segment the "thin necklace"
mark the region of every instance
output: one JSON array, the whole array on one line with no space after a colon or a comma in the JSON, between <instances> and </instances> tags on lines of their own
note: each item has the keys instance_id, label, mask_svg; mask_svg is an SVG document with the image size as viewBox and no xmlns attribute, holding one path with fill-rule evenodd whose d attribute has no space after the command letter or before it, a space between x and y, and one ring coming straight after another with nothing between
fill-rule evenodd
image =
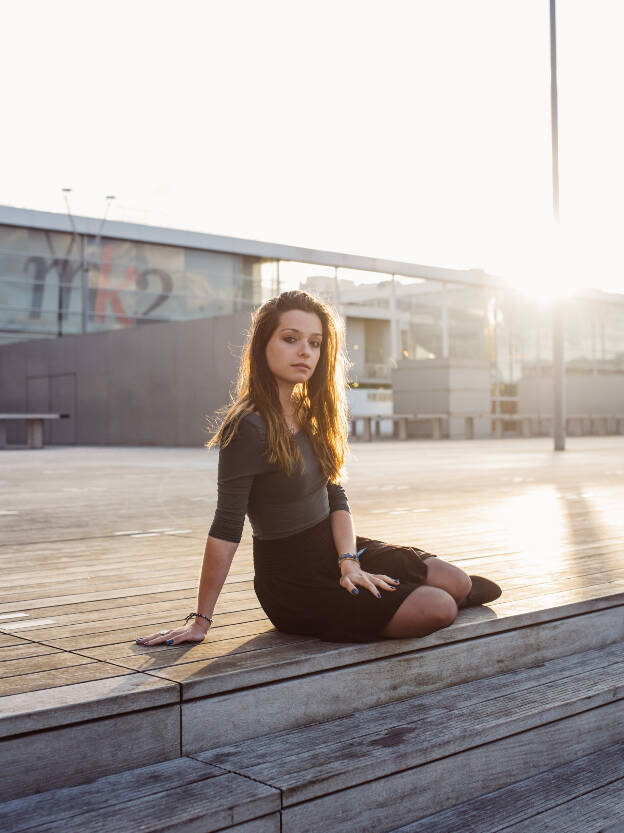
<instances>
[{"instance_id":1,"label":"thin necklace","mask_svg":"<svg viewBox=\"0 0 624 833\"><path fill-rule=\"evenodd\" d=\"M287 425L291 433L294 435L298 432L297 427L293 425L289 422L289 417L285 415L285 419L287 423ZM292 418L293 414L290 418Z\"/></svg>"}]
</instances>

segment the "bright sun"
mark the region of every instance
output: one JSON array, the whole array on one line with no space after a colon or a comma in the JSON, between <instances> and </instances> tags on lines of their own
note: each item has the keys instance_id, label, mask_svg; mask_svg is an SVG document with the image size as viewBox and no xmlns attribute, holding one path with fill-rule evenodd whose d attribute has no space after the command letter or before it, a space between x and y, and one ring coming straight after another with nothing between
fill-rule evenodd
<instances>
[{"instance_id":1,"label":"bright sun","mask_svg":"<svg viewBox=\"0 0 624 833\"><path fill-rule=\"evenodd\" d=\"M521 253L516 253L511 257L501 259L500 276L521 293L546 300L569 296L581 289L603 286L623 282L615 273L614 263L617 263L611 246L606 245L604 241L578 231L567 230L554 224L531 238Z\"/></svg>"}]
</instances>

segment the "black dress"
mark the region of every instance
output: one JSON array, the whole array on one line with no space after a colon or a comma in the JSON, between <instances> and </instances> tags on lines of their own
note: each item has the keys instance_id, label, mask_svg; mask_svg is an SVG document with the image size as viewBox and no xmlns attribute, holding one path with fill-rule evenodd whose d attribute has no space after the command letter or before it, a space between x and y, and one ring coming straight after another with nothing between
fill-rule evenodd
<instances>
[{"instance_id":1,"label":"black dress","mask_svg":"<svg viewBox=\"0 0 624 833\"><path fill-rule=\"evenodd\" d=\"M265 541L253 538L254 587L261 605L276 628L285 632L315 635L324 640L334 642L369 642L383 638L381 633L405 598L427 578L426 558L436 555L413 547L389 544L379 540L356 535L357 549L366 548L360 557L360 565L366 572L382 574L401 581L396 590L378 589L382 596L378 599L367 588L359 587L359 593L355 596L339 584L340 574L329 516L313 527L286 538Z\"/></svg>"},{"instance_id":2,"label":"black dress","mask_svg":"<svg viewBox=\"0 0 624 833\"><path fill-rule=\"evenodd\" d=\"M383 630L405 598L427 578L426 558L436 555L411 546L392 544L360 535L356 535L357 549L365 548L359 560L363 570L401 580L396 590L379 589L380 599L362 586L356 596L339 584L341 573L337 563L338 554L332 536L330 513L338 508L350 511L344 490L339 484L327 484L305 432L295 435L305 463L305 472L286 477L264 459L265 447L264 422L258 414L249 414L241 421L236 438L219 452L218 503L209 535L234 542L240 541L245 514L249 515L253 532L254 586L260 604L275 627L288 633L309 634L330 642L367 642L381 639Z\"/></svg>"}]
</instances>

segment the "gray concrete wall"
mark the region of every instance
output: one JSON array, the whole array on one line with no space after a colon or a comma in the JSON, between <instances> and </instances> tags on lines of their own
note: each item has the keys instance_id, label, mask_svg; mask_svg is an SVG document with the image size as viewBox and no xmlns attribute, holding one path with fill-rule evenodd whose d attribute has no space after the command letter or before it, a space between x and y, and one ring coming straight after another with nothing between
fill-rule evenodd
<instances>
[{"instance_id":1,"label":"gray concrete wall","mask_svg":"<svg viewBox=\"0 0 624 833\"><path fill-rule=\"evenodd\" d=\"M0 412L69 412L72 418L45 423L44 443L51 444L136 445L193 446L203 444L209 437L205 417L229 402L229 389L233 389L241 352L251 320L250 312L181 322L165 322L100 333L24 342L0 347ZM7 427L7 444L24 444L26 440L25 424L8 422Z\"/></svg>"},{"instance_id":2,"label":"gray concrete wall","mask_svg":"<svg viewBox=\"0 0 624 833\"><path fill-rule=\"evenodd\" d=\"M402 359L392 373L394 413L450 413L449 437L462 439L465 435L465 423L462 417L452 417L453 413L461 414L465 412L478 411L489 414L491 406L490 385L490 367L488 362L454 359ZM413 437L431 436L431 425L424 423L408 425L408 434ZM490 437L489 420L485 419L474 419L474 437Z\"/></svg>"},{"instance_id":3,"label":"gray concrete wall","mask_svg":"<svg viewBox=\"0 0 624 833\"><path fill-rule=\"evenodd\" d=\"M575 414L604 415L624 413L624 373L584 373L568 369L565 376L566 399L566 413L570 415ZM517 388L519 412L539 412L552 415L553 385L550 374L539 378L532 374L519 379Z\"/></svg>"}]
</instances>

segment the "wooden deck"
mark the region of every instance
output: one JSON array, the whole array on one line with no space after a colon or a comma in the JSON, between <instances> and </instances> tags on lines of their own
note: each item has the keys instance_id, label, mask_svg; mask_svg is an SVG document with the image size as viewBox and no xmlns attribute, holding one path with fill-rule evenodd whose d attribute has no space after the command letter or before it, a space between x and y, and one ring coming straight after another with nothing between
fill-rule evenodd
<instances>
[{"instance_id":1,"label":"wooden deck","mask_svg":"<svg viewBox=\"0 0 624 833\"><path fill-rule=\"evenodd\" d=\"M424 639L388 640L362 645L340 645L278 633L264 615L253 592L251 537L248 525L215 613L215 623L204 644L147 648L135 645L135 637L180 623L194 605L204 542L215 509L217 453L203 449L157 448L51 448L0 451L0 555L3 579L0 591L0 722L8 762L2 787L4 799L79 783L255 737L352 714L355 696L360 710L483 677L483 661L497 674L622 641L624 633L624 437L568 437L567 450L556 455L548 438L489 441L391 441L352 445L346 487L359 533L427 549L473 573L489 576L503 586L503 595L493 606L462 611L454 625Z\"/></svg>"}]
</instances>

